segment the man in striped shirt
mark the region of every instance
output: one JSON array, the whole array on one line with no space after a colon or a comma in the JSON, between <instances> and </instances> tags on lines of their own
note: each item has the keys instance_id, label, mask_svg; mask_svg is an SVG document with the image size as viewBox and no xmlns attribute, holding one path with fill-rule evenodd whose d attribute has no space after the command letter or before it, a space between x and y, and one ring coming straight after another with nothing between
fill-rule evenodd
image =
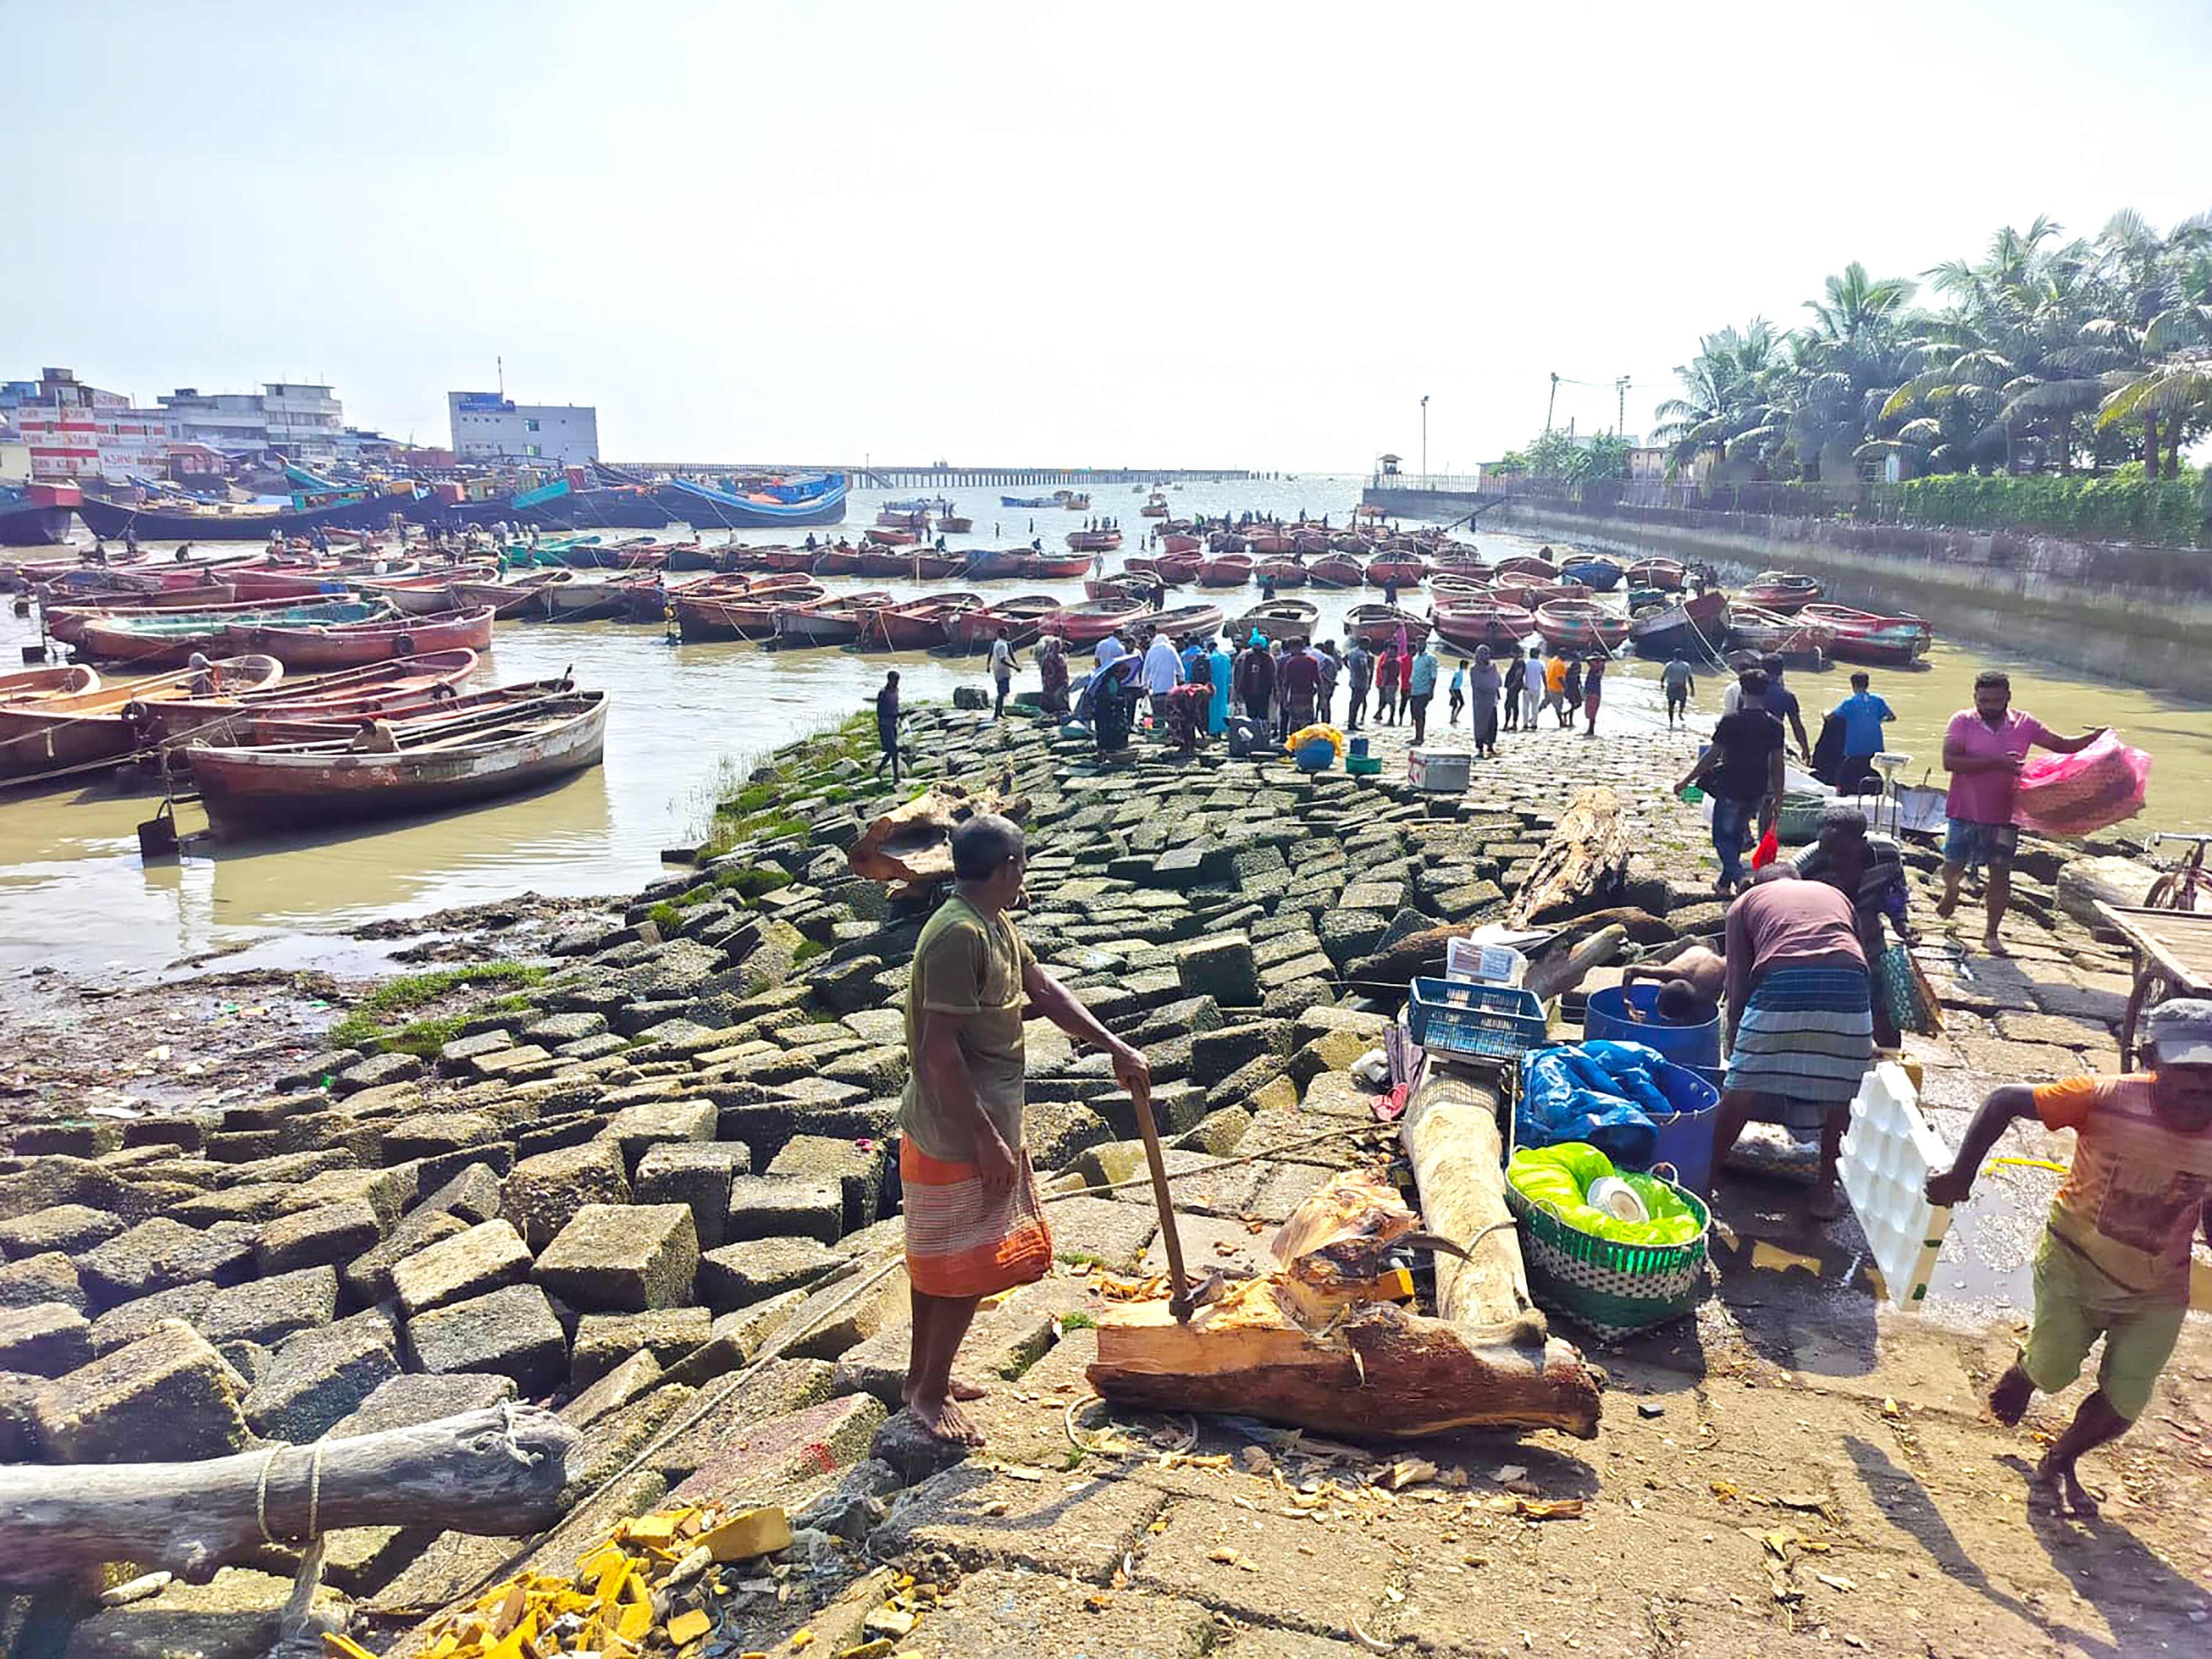
<instances>
[{"instance_id":1,"label":"man in striped shirt","mask_svg":"<svg viewBox=\"0 0 2212 1659\"><path fill-rule=\"evenodd\" d=\"M2039 1502L2093 1516L2098 1507L2075 1474L2080 1455L2122 1435L2148 1404L2155 1382L2175 1346L2188 1305L2192 1240L2200 1231L2212 1236L2212 1001L2177 999L2156 1006L2148 1017L2147 1071L2130 1075L1999 1088L1988 1097L1970 1125L1953 1168L1928 1178L1924 1195L1936 1205L1963 1202L1986 1155L2011 1122L2033 1115L2047 1127L2076 1131L2072 1167L2054 1200L2034 1266L2035 1314L2027 1345L1990 1395L1992 1413L2008 1426L2019 1423L2034 1392L2056 1393L2073 1382L2098 1335L2105 1338L2097 1386L2037 1467L2034 1493Z\"/></svg>"}]
</instances>

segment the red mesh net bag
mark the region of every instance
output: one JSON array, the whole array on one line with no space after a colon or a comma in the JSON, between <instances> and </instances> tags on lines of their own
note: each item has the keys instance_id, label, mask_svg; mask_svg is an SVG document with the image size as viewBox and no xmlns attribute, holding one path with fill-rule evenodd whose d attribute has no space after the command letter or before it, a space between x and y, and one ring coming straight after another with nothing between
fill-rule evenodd
<instances>
[{"instance_id":1,"label":"red mesh net bag","mask_svg":"<svg viewBox=\"0 0 2212 1659\"><path fill-rule=\"evenodd\" d=\"M2022 764L2013 817L2018 825L2045 835L2087 836L2136 814L2143 805L2152 757L2123 744L2108 732L2077 754L2039 756Z\"/></svg>"}]
</instances>

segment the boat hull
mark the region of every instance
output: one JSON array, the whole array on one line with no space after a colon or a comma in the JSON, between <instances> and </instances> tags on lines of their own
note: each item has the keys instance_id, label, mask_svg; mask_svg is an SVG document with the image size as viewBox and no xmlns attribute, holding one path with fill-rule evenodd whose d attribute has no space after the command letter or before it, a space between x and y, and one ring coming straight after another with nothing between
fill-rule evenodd
<instances>
[{"instance_id":1,"label":"boat hull","mask_svg":"<svg viewBox=\"0 0 2212 1659\"><path fill-rule=\"evenodd\" d=\"M1632 620L1629 635L1633 648L1641 655L1664 659L1679 653L1686 658L1710 660L1717 657L1728 635L1729 622L1729 608L1725 597L1715 591L1681 602L1666 605L1654 614Z\"/></svg>"},{"instance_id":2,"label":"boat hull","mask_svg":"<svg viewBox=\"0 0 2212 1659\"><path fill-rule=\"evenodd\" d=\"M603 756L607 703L602 693L580 717L553 729L442 751L384 754L279 751L196 748L186 752L210 820L220 837L233 839L292 829L447 810L520 792L598 765Z\"/></svg>"},{"instance_id":3,"label":"boat hull","mask_svg":"<svg viewBox=\"0 0 2212 1659\"><path fill-rule=\"evenodd\" d=\"M380 495L305 510L216 512L204 513L167 510L85 495L75 510L96 538L118 539L131 532L141 541L267 541L274 530L287 538L310 536L317 529L382 529L393 512L403 511L401 498Z\"/></svg>"},{"instance_id":4,"label":"boat hull","mask_svg":"<svg viewBox=\"0 0 2212 1659\"><path fill-rule=\"evenodd\" d=\"M46 504L30 500L0 501L0 546L30 547L59 544L66 539L74 508L69 506Z\"/></svg>"},{"instance_id":5,"label":"boat hull","mask_svg":"<svg viewBox=\"0 0 2212 1659\"><path fill-rule=\"evenodd\" d=\"M788 500L751 495L742 495L683 480L673 481L659 491L659 501L672 518L697 528L748 528L836 524L844 520L847 506L847 482L844 474L831 474L818 490Z\"/></svg>"},{"instance_id":6,"label":"boat hull","mask_svg":"<svg viewBox=\"0 0 2212 1659\"><path fill-rule=\"evenodd\" d=\"M359 666L393 658L457 649L489 650L494 617L489 606L446 619L428 618L404 623L343 625L327 628L294 628L234 623L225 627L225 637L233 651L264 653L278 659L290 670L325 670Z\"/></svg>"}]
</instances>

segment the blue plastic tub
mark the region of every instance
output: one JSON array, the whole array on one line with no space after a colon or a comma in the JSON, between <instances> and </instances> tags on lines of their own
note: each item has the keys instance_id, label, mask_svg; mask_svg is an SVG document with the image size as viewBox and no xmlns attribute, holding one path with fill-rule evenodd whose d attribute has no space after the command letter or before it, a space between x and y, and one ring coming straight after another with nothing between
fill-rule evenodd
<instances>
[{"instance_id":1,"label":"blue plastic tub","mask_svg":"<svg viewBox=\"0 0 2212 1659\"><path fill-rule=\"evenodd\" d=\"M1335 746L1325 738L1311 738L1301 744L1292 756L1294 763L1301 771L1316 773L1329 769L1335 762Z\"/></svg>"},{"instance_id":2,"label":"blue plastic tub","mask_svg":"<svg viewBox=\"0 0 2212 1659\"><path fill-rule=\"evenodd\" d=\"M1690 1070L1683 1084L1706 1101L1701 1109L1653 1120L1659 1135L1653 1153L1653 1165L1672 1164L1676 1183L1706 1200L1711 1200L1714 1140L1720 1091L1700 1073Z\"/></svg>"},{"instance_id":3,"label":"blue plastic tub","mask_svg":"<svg viewBox=\"0 0 2212 1659\"><path fill-rule=\"evenodd\" d=\"M1654 1049L1674 1064L1701 1072L1721 1064L1721 1023L1718 1014L1695 1024L1681 1024L1662 1019L1656 1012L1659 987L1647 983L1626 988L1613 988L1591 993L1586 1002L1584 1039L1639 1042ZM1626 1012L1631 1003L1644 1018L1632 1019Z\"/></svg>"}]
</instances>

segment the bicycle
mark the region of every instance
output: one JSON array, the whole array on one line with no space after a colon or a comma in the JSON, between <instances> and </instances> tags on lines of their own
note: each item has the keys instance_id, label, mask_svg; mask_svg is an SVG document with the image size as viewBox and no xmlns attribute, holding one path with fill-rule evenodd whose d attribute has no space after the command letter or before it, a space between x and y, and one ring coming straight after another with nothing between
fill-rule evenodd
<instances>
[{"instance_id":1,"label":"bicycle","mask_svg":"<svg viewBox=\"0 0 2212 1659\"><path fill-rule=\"evenodd\" d=\"M2189 850L2153 884L2142 908L2189 913L2212 911L2212 872L2205 868L2206 848L2212 844L2212 836L2154 831L2146 850L2153 853L2162 842L2170 840L2187 843ZM2165 972L2140 969L2127 1006L2119 1035L2121 1071L2134 1071L2137 1059L2136 1036L2143 1013L2182 989Z\"/></svg>"}]
</instances>

